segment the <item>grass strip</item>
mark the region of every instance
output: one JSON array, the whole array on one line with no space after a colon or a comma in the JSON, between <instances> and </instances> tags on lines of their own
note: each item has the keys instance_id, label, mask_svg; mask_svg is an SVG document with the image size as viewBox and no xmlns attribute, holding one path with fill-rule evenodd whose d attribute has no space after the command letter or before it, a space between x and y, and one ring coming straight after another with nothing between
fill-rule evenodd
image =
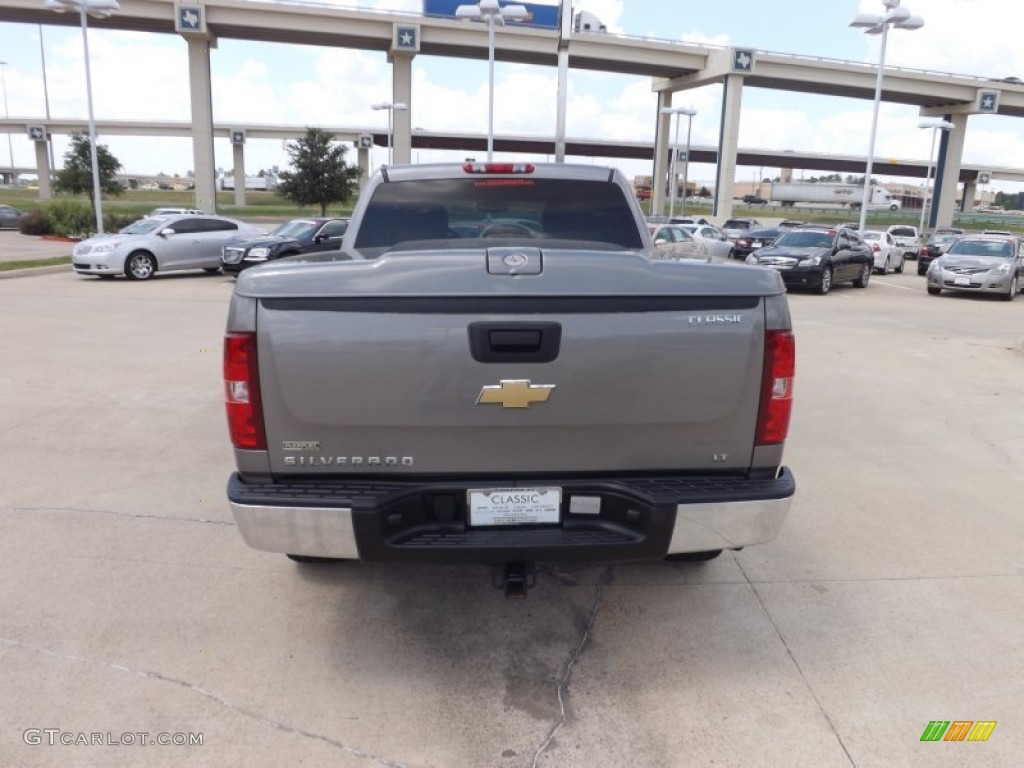
<instances>
[{"instance_id":1,"label":"grass strip","mask_svg":"<svg viewBox=\"0 0 1024 768\"><path fill-rule=\"evenodd\" d=\"M71 256L59 256L40 259L18 260L14 261L0 262L0 272L12 271L17 270L56 265L71 265Z\"/></svg>"}]
</instances>

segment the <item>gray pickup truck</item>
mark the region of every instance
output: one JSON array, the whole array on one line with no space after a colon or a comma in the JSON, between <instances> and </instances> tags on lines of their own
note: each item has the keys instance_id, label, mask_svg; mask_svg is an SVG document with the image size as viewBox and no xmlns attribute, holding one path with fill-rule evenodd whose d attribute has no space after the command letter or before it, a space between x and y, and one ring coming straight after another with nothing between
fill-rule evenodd
<instances>
[{"instance_id":1,"label":"gray pickup truck","mask_svg":"<svg viewBox=\"0 0 1024 768\"><path fill-rule=\"evenodd\" d=\"M630 186L619 171L595 166L469 163L384 168L366 184L339 251L295 257L243 272L235 286L227 325L224 370L228 419L238 470L229 480L228 499L246 543L306 563L322 559L493 564L496 586L522 597L537 561L701 560L776 537L796 489L793 475L781 463L791 408L795 350L784 285L775 271L738 265L658 260Z\"/></svg>"}]
</instances>

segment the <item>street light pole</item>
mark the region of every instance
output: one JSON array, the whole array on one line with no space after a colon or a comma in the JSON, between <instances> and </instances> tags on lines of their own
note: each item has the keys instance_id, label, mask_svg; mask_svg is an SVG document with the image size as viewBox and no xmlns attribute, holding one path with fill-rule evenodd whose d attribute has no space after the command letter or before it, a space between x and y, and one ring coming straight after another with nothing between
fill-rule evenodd
<instances>
[{"instance_id":1,"label":"street light pole","mask_svg":"<svg viewBox=\"0 0 1024 768\"><path fill-rule=\"evenodd\" d=\"M940 130L944 131L951 130L956 127L953 123L945 120L923 120L919 122L919 128L928 128L932 129L932 136L925 181L924 197L922 201L922 206L919 230L919 236L923 236L925 224L925 217L926 209L931 210L931 201L929 193L930 180L933 167L933 161L935 148L936 136Z\"/></svg>"},{"instance_id":2,"label":"street light pole","mask_svg":"<svg viewBox=\"0 0 1024 768\"><path fill-rule=\"evenodd\" d=\"M9 119L8 103L6 86L5 69L8 63L5 61L0 61L0 84L2 84L4 107L5 115L5 119ZM9 148L9 162L12 174L12 180L14 177L13 149L10 130L8 129L7 135Z\"/></svg>"},{"instance_id":3,"label":"street light pole","mask_svg":"<svg viewBox=\"0 0 1024 768\"><path fill-rule=\"evenodd\" d=\"M87 15L103 18L110 15L119 8L118 0L45 0L44 7L61 13L70 10L78 10L82 31L85 69L89 136L91 149L91 166L94 208L96 217L97 234L104 234L98 158L98 148L93 107L89 50L88 46Z\"/></svg>"},{"instance_id":4,"label":"street light pole","mask_svg":"<svg viewBox=\"0 0 1024 768\"><path fill-rule=\"evenodd\" d=\"M685 215L686 211L686 201L688 190L688 167L691 143L692 119L696 112L692 110L686 113L688 118L688 123L686 147L686 154L684 159L683 178L683 186L681 208L681 215Z\"/></svg>"},{"instance_id":5,"label":"street light pole","mask_svg":"<svg viewBox=\"0 0 1024 768\"><path fill-rule=\"evenodd\" d=\"M502 8L497 0L479 0L477 5L458 5L455 14L457 19L476 21L486 21L488 28L488 62L489 66L488 81L489 86L488 101L488 118L487 161L491 162L493 158L494 128L494 71L495 49L494 27L495 23L503 24L507 21L524 21L529 17L529 13L524 5L508 5Z\"/></svg>"},{"instance_id":6,"label":"street light pole","mask_svg":"<svg viewBox=\"0 0 1024 768\"><path fill-rule=\"evenodd\" d=\"M376 111L383 110L387 110L388 114L388 131L387 136L388 166L393 165L393 112L396 110L404 110L408 109L407 104L401 102L397 103L386 102L382 102L371 105L371 109Z\"/></svg>"},{"instance_id":7,"label":"street light pole","mask_svg":"<svg viewBox=\"0 0 1024 768\"><path fill-rule=\"evenodd\" d=\"M674 217L677 175L676 170L678 154L679 120L681 115L686 115L688 119L688 124L686 150L686 157L684 161L682 214L685 214L685 202L692 123L692 117L698 113L692 108L684 106L680 107L665 107L660 110L661 114L675 115L675 128L670 167L671 182L670 187L670 201L669 218Z\"/></svg>"},{"instance_id":8,"label":"street light pole","mask_svg":"<svg viewBox=\"0 0 1024 768\"><path fill-rule=\"evenodd\" d=\"M866 216L871 197L871 177L883 78L884 65L887 41L887 33L890 26L909 30L918 29L923 26L923 19L910 13L908 9L900 7L901 0L882 0L883 4L888 10L884 16L872 14L858 14L850 24L853 28L863 28L866 34L881 34L880 52L873 104L873 111L859 223L859 231L864 231L866 223Z\"/></svg>"}]
</instances>

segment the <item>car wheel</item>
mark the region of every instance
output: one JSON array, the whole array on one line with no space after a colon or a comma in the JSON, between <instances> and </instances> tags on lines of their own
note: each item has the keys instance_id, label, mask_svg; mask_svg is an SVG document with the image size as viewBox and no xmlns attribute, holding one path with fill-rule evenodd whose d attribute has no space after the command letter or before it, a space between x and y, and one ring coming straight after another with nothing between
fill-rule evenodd
<instances>
[{"instance_id":1,"label":"car wheel","mask_svg":"<svg viewBox=\"0 0 1024 768\"><path fill-rule=\"evenodd\" d=\"M831 290L833 274L831 267L826 266L822 273L821 280L816 290L819 295L826 295Z\"/></svg>"},{"instance_id":2,"label":"car wheel","mask_svg":"<svg viewBox=\"0 0 1024 768\"><path fill-rule=\"evenodd\" d=\"M668 562L706 562L721 556L722 550L715 550L700 552L680 553L667 555L664 560Z\"/></svg>"},{"instance_id":3,"label":"car wheel","mask_svg":"<svg viewBox=\"0 0 1024 768\"><path fill-rule=\"evenodd\" d=\"M884 276L889 274L891 266L890 257L887 256L884 264L880 272L880 274Z\"/></svg>"},{"instance_id":4,"label":"car wheel","mask_svg":"<svg viewBox=\"0 0 1024 768\"><path fill-rule=\"evenodd\" d=\"M129 279L142 280L150 279L155 274L157 267L156 262L153 256L146 252L141 251L130 254L125 263L125 274Z\"/></svg>"},{"instance_id":5,"label":"car wheel","mask_svg":"<svg viewBox=\"0 0 1024 768\"><path fill-rule=\"evenodd\" d=\"M857 288L863 288L867 287L872 272L870 264L865 264L862 269L859 277L853 281L853 286Z\"/></svg>"},{"instance_id":6,"label":"car wheel","mask_svg":"<svg viewBox=\"0 0 1024 768\"><path fill-rule=\"evenodd\" d=\"M220 267L210 267L208 268L204 268L204 272L208 274L216 274L220 273L221 269Z\"/></svg>"},{"instance_id":7,"label":"car wheel","mask_svg":"<svg viewBox=\"0 0 1024 768\"><path fill-rule=\"evenodd\" d=\"M898 266L894 269L895 273L902 274L904 270L905 262L905 256L902 254Z\"/></svg>"},{"instance_id":8,"label":"car wheel","mask_svg":"<svg viewBox=\"0 0 1024 768\"><path fill-rule=\"evenodd\" d=\"M1012 280L1007 294L1003 295L1001 298L1005 301L1012 301L1015 297L1018 292L1018 279L1015 275Z\"/></svg>"},{"instance_id":9,"label":"car wheel","mask_svg":"<svg viewBox=\"0 0 1024 768\"><path fill-rule=\"evenodd\" d=\"M937 287L928 286L927 290L928 294L935 296L939 295L941 292L941 288Z\"/></svg>"}]
</instances>

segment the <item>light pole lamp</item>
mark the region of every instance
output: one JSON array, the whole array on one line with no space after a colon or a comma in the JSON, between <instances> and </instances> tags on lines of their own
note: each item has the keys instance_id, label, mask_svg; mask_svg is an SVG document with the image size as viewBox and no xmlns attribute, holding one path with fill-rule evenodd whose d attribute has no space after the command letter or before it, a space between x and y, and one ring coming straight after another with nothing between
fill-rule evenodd
<instances>
[{"instance_id":1,"label":"light pole lamp","mask_svg":"<svg viewBox=\"0 0 1024 768\"><path fill-rule=\"evenodd\" d=\"M660 110L661 114L675 115L675 127L670 168L671 181L670 188L670 202L669 217L674 216L677 171L676 173L676 163L678 155L678 140L680 115L686 115L688 119L688 124L686 150L686 157L684 162L683 195L682 212L685 213L685 202L691 130L692 126L692 117L697 114L696 110L689 107L683 106L679 107L665 107Z\"/></svg>"},{"instance_id":2,"label":"light pole lamp","mask_svg":"<svg viewBox=\"0 0 1024 768\"><path fill-rule=\"evenodd\" d=\"M4 61L0 61L0 85L2 85L4 106L5 118L9 118L8 103L6 86L5 71L8 62ZM14 176L13 150L10 129L7 134L9 151L9 159L12 175L12 181Z\"/></svg>"},{"instance_id":3,"label":"light pole lamp","mask_svg":"<svg viewBox=\"0 0 1024 768\"><path fill-rule=\"evenodd\" d=\"M393 143L392 139L393 127L393 114L395 110L404 110L408 109L407 103L400 102L396 103L388 102L382 102L371 105L371 109L376 111L387 110L388 114L388 130L387 139L388 161L389 166L393 164Z\"/></svg>"},{"instance_id":4,"label":"light pole lamp","mask_svg":"<svg viewBox=\"0 0 1024 768\"><path fill-rule=\"evenodd\" d=\"M493 127L494 105L494 68L495 50L494 27L497 22L503 25L507 21L524 21L530 16L528 11L524 5L509 5L500 7L498 0L480 0L476 5L459 5L456 9L456 18L473 21L486 21L488 28L488 52L489 74L487 158L488 163L493 160L493 144L494 132Z\"/></svg>"},{"instance_id":5,"label":"light pole lamp","mask_svg":"<svg viewBox=\"0 0 1024 768\"><path fill-rule=\"evenodd\" d=\"M883 15L869 14L858 14L850 23L851 27L863 29L866 34L881 34L880 52L873 104L873 111L859 224L859 230L863 231L865 227L867 209L870 201L871 177L883 78L883 74L887 40L887 33L890 26L900 29L913 30L921 28L925 22L921 17L912 15L908 9L900 6L901 0L881 0L888 11Z\"/></svg>"},{"instance_id":6,"label":"light pole lamp","mask_svg":"<svg viewBox=\"0 0 1024 768\"><path fill-rule=\"evenodd\" d=\"M922 202L922 206L919 230L919 235L923 236L926 210L932 207L929 194L929 187L933 164L936 137L939 131L946 131L954 129L955 125L949 121L938 119L931 120L923 120L919 122L919 128L926 129L932 129L932 136L925 181L924 198Z\"/></svg>"},{"instance_id":7,"label":"light pole lamp","mask_svg":"<svg viewBox=\"0 0 1024 768\"><path fill-rule=\"evenodd\" d=\"M94 203L98 235L104 233L103 222L96 133L93 109L90 62L88 46L87 17L103 18L108 17L119 8L118 0L45 0L43 7L61 13L73 10L79 11L83 39L84 59L85 67L89 134L91 150L91 163Z\"/></svg>"}]
</instances>

